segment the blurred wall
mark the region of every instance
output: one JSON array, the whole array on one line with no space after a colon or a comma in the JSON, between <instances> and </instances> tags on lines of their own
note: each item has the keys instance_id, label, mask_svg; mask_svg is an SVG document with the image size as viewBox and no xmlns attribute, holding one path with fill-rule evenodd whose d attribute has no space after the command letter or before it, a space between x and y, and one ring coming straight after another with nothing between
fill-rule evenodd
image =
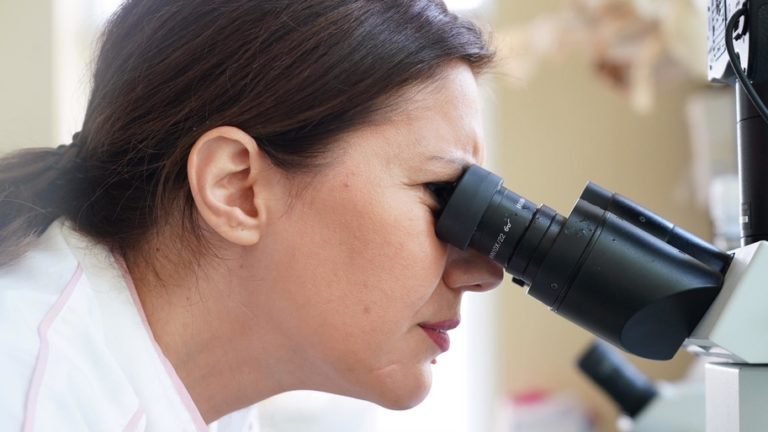
<instances>
[{"instance_id":1,"label":"blurred wall","mask_svg":"<svg viewBox=\"0 0 768 432\"><path fill-rule=\"evenodd\" d=\"M628 103L594 76L586 57L575 55L562 62L546 62L538 75L525 89L519 90L504 85L501 80L496 84L495 103L496 145L494 166L500 167L507 187L538 204L546 204L567 216L588 179L628 197L699 236L710 238L709 221L704 209L696 208L691 191L689 147L685 114L686 97L694 90L694 85L665 88L659 92L655 111L642 115L632 111ZM562 390L572 391L585 399L598 414L602 431L614 431L616 411L610 402L577 372L574 362L593 338L589 334L546 309L542 304L527 296L521 288L506 280L498 310L502 351L501 368L507 393L513 393L533 389ZM497 28L524 23L539 14L556 8L563 3L557 0L539 0L534 2L500 1L493 25ZM632 361L654 378L671 380L682 376L692 359L687 353L679 353L672 362Z\"/></svg>"},{"instance_id":2,"label":"blurred wall","mask_svg":"<svg viewBox=\"0 0 768 432\"><path fill-rule=\"evenodd\" d=\"M33 1L0 1L0 152L22 147L49 146L53 144L55 117L54 112L52 28L52 0L37 0Z\"/></svg>"}]
</instances>

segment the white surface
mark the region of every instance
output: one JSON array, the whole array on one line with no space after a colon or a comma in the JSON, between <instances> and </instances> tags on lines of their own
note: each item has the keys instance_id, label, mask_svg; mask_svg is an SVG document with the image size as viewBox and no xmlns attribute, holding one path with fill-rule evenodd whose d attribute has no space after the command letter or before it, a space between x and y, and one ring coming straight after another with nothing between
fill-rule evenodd
<instances>
[{"instance_id":1,"label":"white surface","mask_svg":"<svg viewBox=\"0 0 768 432\"><path fill-rule=\"evenodd\" d=\"M484 0L446 0L445 2L448 8L454 10L466 10L475 9L481 6L484 2Z\"/></svg>"},{"instance_id":2,"label":"white surface","mask_svg":"<svg viewBox=\"0 0 768 432\"><path fill-rule=\"evenodd\" d=\"M768 304L768 242L763 241L736 250L734 259L728 272L721 292L702 320L685 343L691 351L695 352L699 348L711 355L719 355L731 361L756 364L768 364L768 344L765 340L765 336L768 332L768 314L765 309Z\"/></svg>"},{"instance_id":3,"label":"white surface","mask_svg":"<svg viewBox=\"0 0 768 432\"><path fill-rule=\"evenodd\" d=\"M513 401L503 404L500 408L501 416L497 430L501 432L592 432L593 428L587 411L581 402L572 395L561 393L547 396L534 402L517 402Z\"/></svg>"},{"instance_id":4,"label":"white surface","mask_svg":"<svg viewBox=\"0 0 768 432\"><path fill-rule=\"evenodd\" d=\"M707 432L765 432L768 428L768 379L768 366L723 364L708 364L706 371L706 410Z\"/></svg>"},{"instance_id":5,"label":"white surface","mask_svg":"<svg viewBox=\"0 0 768 432\"><path fill-rule=\"evenodd\" d=\"M705 387L703 383L684 383L686 384L659 386L659 396L640 412L629 430L633 432L705 432Z\"/></svg>"},{"instance_id":6,"label":"white surface","mask_svg":"<svg viewBox=\"0 0 768 432\"><path fill-rule=\"evenodd\" d=\"M33 431L179 431L208 430L196 408L144 324L143 314L134 301L129 287L108 250L54 223L23 258L0 270L0 384L0 423L4 431L21 430L22 422Z\"/></svg>"}]
</instances>

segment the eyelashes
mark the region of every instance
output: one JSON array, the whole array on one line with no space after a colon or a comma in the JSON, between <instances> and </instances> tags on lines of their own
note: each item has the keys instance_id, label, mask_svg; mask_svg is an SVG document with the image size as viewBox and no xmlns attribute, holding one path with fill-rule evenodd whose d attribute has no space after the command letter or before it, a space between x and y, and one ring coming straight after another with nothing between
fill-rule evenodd
<instances>
[{"instance_id":1,"label":"eyelashes","mask_svg":"<svg viewBox=\"0 0 768 432\"><path fill-rule=\"evenodd\" d=\"M436 204L436 208L433 212L437 218L439 217L452 194L455 188L456 184L455 182L436 182L434 183L426 183L425 187L431 194Z\"/></svg>"}]
</instances>

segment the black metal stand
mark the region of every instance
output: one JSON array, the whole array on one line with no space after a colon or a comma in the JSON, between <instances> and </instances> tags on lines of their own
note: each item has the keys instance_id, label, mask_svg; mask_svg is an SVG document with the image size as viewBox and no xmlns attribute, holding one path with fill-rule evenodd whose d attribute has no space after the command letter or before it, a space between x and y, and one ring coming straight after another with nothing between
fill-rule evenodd
<instances>
[{"instance_id":1,"label":"black metal stand","mask_svg":"<svg viewBox=\"0 0 768 432\"><path fill-rule=\"evenodd\" d=\"M738 157L741 209L741 245L745 246L763 240L768 240L768 124L762 119L741 85L737 81L735 85L737 104L737 135ZM763 100L768 100L768 83L754 84L757 92Z\"/></svg>"}]
</instances>

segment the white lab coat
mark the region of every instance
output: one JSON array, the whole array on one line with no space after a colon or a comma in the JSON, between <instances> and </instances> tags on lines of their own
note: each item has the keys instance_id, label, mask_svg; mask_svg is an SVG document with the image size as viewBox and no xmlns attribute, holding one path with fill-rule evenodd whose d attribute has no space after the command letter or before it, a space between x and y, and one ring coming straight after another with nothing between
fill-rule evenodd
<instances>
[{"instance_id":1,"label":"white lab coat","mask_svg":"<svg viewBox=\"0 0 768 432\"><path fill-rule=\"evenodd\" d=\"M108 249L69 229L65 223L57 220L41 237L30 251L18 261L0 269L0 431L209 431L182 382L154 339L130 278L120 258L112 255ZM249 420L241 414L238 422L226 421L229 430L255 430L242 422ZM213 424L210 430L219 429Z\"/></svg>"}]
</instances>

